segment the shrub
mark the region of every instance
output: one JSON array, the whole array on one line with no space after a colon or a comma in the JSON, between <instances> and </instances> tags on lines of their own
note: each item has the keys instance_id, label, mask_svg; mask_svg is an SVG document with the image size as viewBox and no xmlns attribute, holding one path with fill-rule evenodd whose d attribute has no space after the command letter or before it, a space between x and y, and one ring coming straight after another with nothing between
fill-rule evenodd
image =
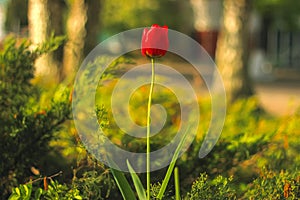
<instances>
[{"instance_id":1,"label":"shrub","mask_svg":"<svg viewBox=\"0 0 300 200\"><path fill-rule=\"evenodd\" d=\"M232 181L232 177L228 178L225 178L221 176L217 176L217 177L211 180L208 179L208 175L204 173L202 174L201 174L193 184L190 192L188 192L185 198L187 200L196 200L200 199L215 200L232 199L236 199L236 193L231 182Z\"/></svg>"},{"instance_id":2,"label":"shrub","mask_svg":"<svg viewBox=\"0 0 300 200\"><path fill-rule=\"evenodd\" d=\"M0 53L0 121L0 133L1 137L0 144L0 158L1 156L0 171L1 177L0 193L6 197L13 186L20 182L25 182L25 178L31 176L30 169L33 166L38 165L45 155L48 149L48 144L54 133L64 121L68 119L70 114L69 91L60 91L56 93L56 98L52 99L50 105L43 107L39 105L39 96L40 92L37 86L31 85L31 80L34 76L34 62L36 58L42 54L56 49L64 38L57 38L50 38L48 42L33 50L30 50L30 43L26 41L18 41L13 38L6 39L3 50Z\"/></svg>"},{"instance_id":3,"label":"shrub","mask_svg":"<svg viewBox=\"0 0 300 200\"><path fill-rule=\"evenodd\" d=\"M71 188L71 189L65 184L61 184L51 179L49 184L45 182L44 183L44 188L39 188L39 187L34 190L32 184L23 184L18 187L17 187L12 190L12 194L10 195L9 200L31 200L29 199L39 200L42 196L42 199L51 200L51 199L70 200L81 200L82 198L79 193L79 190L75 188Z\"/></svg>"},{"instance_id":4,"label":"shrub","mask_svg":"<svg viewBox=\"0 0 300 200\"><path fill-rule=\"evenodd\" d=\"M276 200L283 199L300 199L300 176L299 172L290 172L281 170L280 172L271 171L264 168L261 173L262 174L251 183L247 192L245 193L244 198L251 199L272 199Z\"/></svg>"},{"instance_id":5,"label":"shrub","mask_svg":"<svg viewBox=\"0 0 300 200\"><path fill-rule=\"evenodd\" d=\"M210 117L210 103L202 100L199 102L201 113L200 127L195 140L190 147L176 163L180 171L181 195L186 199L299 199L299 180L297 172L299 165L299 131L300 117L299 113L289 117L276 118L260 112L258 101L254 98L238 100L228 108L226 121L220 139L207 157L199 159L198 154L204 135L208 128ZM108 170L95 160L86 161L89 156L84 147L76 146L77 151L84 152L71 157L80 157L77 168L75 166L73 179L65 179L64 182L48 179L49 185L47 190L40 185L26 180L31 174L29 170L32 165L40 165L41 160L49 150L48 142L53 138L53 134L68 117L70 112L68 91L58 90L50 105L46 107L40 106L38 101L40 93L37 87L29 83L33 75L32 65L35 58L46 50L29 51L28 43L22 43L16 46L16 40L11 40L6 43L4 50L0 54L1 77L0 90L4 95L0 97L0 121L4 126L0 127L0 132L2 139L0 143L0 154L4 161L0 163L1 183L0 192L6 196L13 186L12 197L21 199L32 198L36 195L42 198L49 199L57 198L62 199L120 199L121 195L117 190ZM115 61L102 77L105 81L99 83L96 96L96 111L101 127L114 143L127 150L134 152L145 152L145 140L133 138L123 133L114 122L110 108L110 96L119 74L117 68L121 64L131 64L128 60L121 58ZM168 89L156 87L160 91L153 96L154 103L162 104L166 109L167 118L164 129L151 140L151 149L158 149L168 143L178 129L179 117L180 113L176 112L179 106L174 95ZM142 86L132 94L130 102L130 111L136 115L131 117L137 124L145 125L145 119L141 117L145 112L147 86ZM161 169L153 173L152 197L155 198L161 186L160 182L166 169ZM174 186L172 180L163 199L174 199ZM91 80L92 75L100 71L92 71L85 74L87 82ZM67 149L66 143L60 140L53 145ZM100 58L89 64L100 66L104 58ZM259 176L259 170L266 165L271 171L264 170ZM101 67L96 67L92 69L101 71ZM71 156L64 155L66 161ZM28 182L17 187L18 183ZM140 178L145 182L143 173ZM74 127L72 132L76 135Z\"/></svg>"}]
</instances>

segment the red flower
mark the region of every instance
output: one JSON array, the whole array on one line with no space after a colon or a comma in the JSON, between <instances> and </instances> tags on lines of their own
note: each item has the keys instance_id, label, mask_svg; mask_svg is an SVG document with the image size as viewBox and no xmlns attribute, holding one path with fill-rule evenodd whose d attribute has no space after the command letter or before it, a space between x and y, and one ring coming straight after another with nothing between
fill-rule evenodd
<instances>
[{"instance_id":1,"label":"red flower","mask_svg":"<svg viewBox=\"0 0 300 200\"><path fill-rule=\"evenodd\" d=\"M164 56L166 53L169 46L168 33L168 28L166 25L161 27L157 24L153 24L150 29L146 28L144 29L142 37L141 49L141 53L145 56L151 57L151 58Z\"/></svg>"}]
</instances>

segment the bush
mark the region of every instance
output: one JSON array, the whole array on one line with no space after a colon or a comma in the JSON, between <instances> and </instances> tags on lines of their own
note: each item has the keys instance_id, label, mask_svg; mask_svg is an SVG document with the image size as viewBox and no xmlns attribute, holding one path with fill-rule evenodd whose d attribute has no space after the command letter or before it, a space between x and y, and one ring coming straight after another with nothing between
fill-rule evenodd
<instances>
[{"instance_id":1,"label":"bush","mask_svg":"<svg viewBox=\"0 0 300 200\"><path fill-rule=\"evenodd\" d=\"M0 156L2 160L0 164L0 183L0 193L5 196L8 195L12 187L16 186L19 182L23 182L31 175L30 168L39 165L45 156L45 154L49 148L48 144L54 133L65 120L69 119L70 110L69 91L60 91L56 94L56 98L52 99L50 105L42 107L39 103L39 96L40 92L37 86L31 85L31 80L34 76L34 62L37 57L41 55L57 48L63 39L61 38L50 38L48 42L42 45L38 48L34 50L30 50L30 43L26 41L18 41L14 38L10 38L5 41L3 50L0 53L0 94L0 132L1 136L0 145Z\"/></svg>"},{"instance_id":2,"label":"bush","mask_svg":"<svg viewBox=\"0 0 300 200\"><path fill-rule=\"evenodd\" d=\"M53 199L68 200L81 200L82 198L79 194L79 190L75 188L70 189L67 185L58 183L58 182L51 179L49 184L48 185L47 180L45 177L44 184L44 188L35 188L35 190L33 190L33 188L32 184L23 184L18 187L17 187L12 190L12 194L10 195L9 200L31 200L29 199L39 200L40 198L49 200Z\"/></svg>"},{"instance_id":3,"label":"bush","mask_svg":"<svg viewBox=\"0 0 300 200\"><path fill-rule=\"evenodd\" d=\"M290 172L281 170L280 172L276 172L268 170L265 167L262 171L260 176L253 181L250 185L249 190L245 193L244 198L251 199L272 199L276 200L283 199L300 199L300 177L298 172Z\"/></svg>"},{"instance_id":4,"label":"bush","mask_svg":"<svg viewBox=\"0 0 300 200\"><path fill-rule=\"evenodd\" d=\"M64 143L63 138L55 138L54 134L68 118L70 113L69 94L67 90L58 90L48 106L41 106L39 100L41 93L38 88L30 83L33 76L33 63L36 57L47 50L54 48L57 41L53 41L41 48L33 51L29 51L29 43L23 42L17 45L16 41L12 39L6 42L4 49L0 54L0 88L1 94L6 94L0 97L0 116L1 128L0 154L4 161L0 163L1 182L0 191L6 197L12 188L11 199L26 199L38 197L42 199L120 199L121 195L117 190L108 169L91 158L79 141L72 154L76 155L63 155L65 160L78 157L77 167L73 167L73 178L68 177L62 181L53 177L46 176L47 189L43 183L43 177L35 176L30 182L30 168L36 165L42 169L47 167L40 162L50 152L49 141L61 150L69 148L70 143ZM275 118L260 111L258 101L254 98L239 100L228 108L226 121L221 137L209 155L202 159L198 159L198 152L209 125L210 115L210 104L204 100L199 101L201 112L201 120L195 141L177 162L177 166L180 170L181 196L186 199L299 199L299 177L298 170L300 161L299 150L299 131L300 117L299 113L289 117ZM111 140L122 148L134 152L145 152L145 140L131 137L123 133L114 122L110 108L110 96L119 74L118 67L122 64L131 64L129 60L122 58L116 60L102 77L105 81L99 83L96 98L97 105L96 110L100 125ZM180 118L178 111L179 106L173 93L167 89L157 87L158 92L154 94L153 101L166 107L167 118L164 129L151 140L151 149L158 149L167 144L177 131ZM139 116L144 116L148 86L142 86L132 94L129 107L134 121L138 124L145 125L145 119ZM152 196L154 199L160 187L165 168L152 173ZM171 181L163 199L174 199L174 186ZM104 58L98 58L91 65L101 66ZM72 127L63 133L76 135L76 130ZM85 73L87 81L98 71ZM266 165L270 170L261 170ZM142 183L145 176L141 174ZM100 67L93 70L101 70ZM53 143L53 139L59 140Z\"/></svg>"},{"instance_id":5,"label":"bush","mask_svg":"<svg viewBox=\"0 0 300 200\"><path fill-rule=\"evenodd\" d=\"M206 199L208 200L212 199L216 200L231 199L236 199L236 193L231 182L232 181L232 177L228 178L225 178L221 176L218 176L212 180L208 180L208 175L204 173L205 174L201 174L193 184L191 190L184 199L189 200L193 200Z\"/></svg>"}]
</instances>

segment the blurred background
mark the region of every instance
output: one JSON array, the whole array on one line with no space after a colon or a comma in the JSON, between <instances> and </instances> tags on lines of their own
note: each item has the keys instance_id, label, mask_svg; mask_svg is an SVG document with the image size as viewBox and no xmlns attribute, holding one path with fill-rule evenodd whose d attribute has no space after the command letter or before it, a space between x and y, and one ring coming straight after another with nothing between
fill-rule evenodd
<instances>
[{"instance_id":1,"label":"blurred background","mask_svg":"<svg viewBox=\"0 0 300 200\"><path fill-rule=\"evenodd\" d=\"M90 155L83 146L72 121L71 94L75 75L83 60L96 45L113 35L133 28L148 27L153 24L166 25L171 29L187 34L201 44L216 63L222 76L227 95L228 109L222 136L208 157L198 160L198 153L204 135L209 127L210 117L210 104L204 96L205 85L200 75L187 63L174 54L168 53L158 61L174 68L187 77L194 87L203 89L199 99L202 120L200 124L196 139L186 154L178 161L181 171L182 190L186 192L199 175L204 172L215 177L220 174L229 177L234 174L234 187L241 197L248 192L252 199L259 199L255 195L270 191L263 199L278 199L270 196L278 191L283 194L283 188L293 187L300 191L299 169L300 165L299 149L300 95L300 0L94 0L0 0L0 57L0 132L1 136L0 156L4 161L0 163L0 194L8 197L15 186L35 180L34 190L42 186L44 193L50 192L47 183L63 172L63 176L59 179L63 184L62 190L67 194L80 193L88 199L103 199L98 196L114 199L121 198L112 180L108 169ZM150 61L138 53L136 57L123 57L111 64L112 70L107 72L111 77L104 77L105 87L98 86L99 99L104 101L96 110L100 126L105 129L117 145L135 152L144 152L146 146L139 140L135 140L120 131L109 112L110 94L124 66L129 67ZM167 144L175 131L180 121L176 99L172 92L162 90L153 100L167 108L168 116L166 128L153 142L152 147L157 148ZM132 104L137 124L142 124L148 90L146 86L138 89ZM281 174L257 178L263 173L261 169L265 166ZM153 181L160 182L163 172L154 172ZM296 173L289 177L282 174L282 169L288 169ZM18 39L3 43L11 35ZM265 181L266 177L271 177L279 181ZM103 60L99 59L92 63L98 66ZM22 39L29 39L31 44L22 43ZM291 183L296 186L286 185L288 177ZM63 36L56 41L52 36ZM44 47L35 52L34 48L40 46ZM219 184L226 186L226 179ZM210 193L216 193L216 189L212 188ZM52 182L53 187L61 184ZM183 44L182 48L190 48ZM260 182L262 187L256 187ZM207 197L201 199L216 199Z\"/></svg>"},{"instance_id":2,"label":"blurred background","mask_svg":"<svg viewBox=\"0 0 300 200\"><path fill-rule=\"evenodd\" d=\"M258 94L261 102L268 111L274 114L289 114L299 103L300 57L300 2L296 0L240 0L236 1L224 0L192 0L188 1L172 0L155 0L151 1L141 0L123 0L117 1L95 0L0 0L0 37L4 38L7 34L13 34L19 37L30 38L33 44L43 43L51 34L67 36L67 40L58 50L39 59L36 65L36 75L42 83L59 83L67 78L71 80L84 57L98 44L105 39L122 31L134 28L150 26L155 23L162 25L166 24L172 29L185 33L199 42L216 62L223 76L229 99L254 93Z\"/></svg>"}]
</instances>

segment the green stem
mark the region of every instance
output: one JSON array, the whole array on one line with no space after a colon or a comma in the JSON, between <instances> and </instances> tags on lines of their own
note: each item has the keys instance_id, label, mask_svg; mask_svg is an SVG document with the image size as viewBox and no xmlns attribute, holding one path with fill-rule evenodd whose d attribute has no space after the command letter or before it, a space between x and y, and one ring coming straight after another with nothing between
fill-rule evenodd
<instances>
[{"instance_id":1,"label":"green stem","mask_svg":"<svg viewBox=\"0 0 300 200\"><path fill-rule=\"evenodd\" d=\"M147 180L147 199L150 200L150 120L151 112L152 95L154 86L155 76L154 58L151 58L152 70L151 84L150 87L148 103L147 112L147 133L146 137L147 141L147 147L146 151L147 153L146 162Z\"/></svg>"},{"instance_id":2,"label":"green stem","mask_svg":"<svg viewBox=\"0 0 300 200\"><path fill-rule=\"evenodd\" d=\"M164 179L162 183L161 187L157 196L158 197L156 198L161 200L166 189L170 178L172 173L175 166L176 161L178 158L179 154L182 149L183 145L184 144L188 134L190 130L190 126L188 126L186 131L183 136L182 141L181 139L175 151L170 164L167 171Z\"/></svg>"},{"instance_id":3,"label":"green stem","mask_svg":"<svg viewBox=\"0 0 300 200\"><path fill-rule=\"evenodd\" d=\"M179 172L178 167L175 167L174 171L174 175L175 189L175 198L176 200L180 200L180 191L179 176Z\"/></svg>"}]
</instances>

